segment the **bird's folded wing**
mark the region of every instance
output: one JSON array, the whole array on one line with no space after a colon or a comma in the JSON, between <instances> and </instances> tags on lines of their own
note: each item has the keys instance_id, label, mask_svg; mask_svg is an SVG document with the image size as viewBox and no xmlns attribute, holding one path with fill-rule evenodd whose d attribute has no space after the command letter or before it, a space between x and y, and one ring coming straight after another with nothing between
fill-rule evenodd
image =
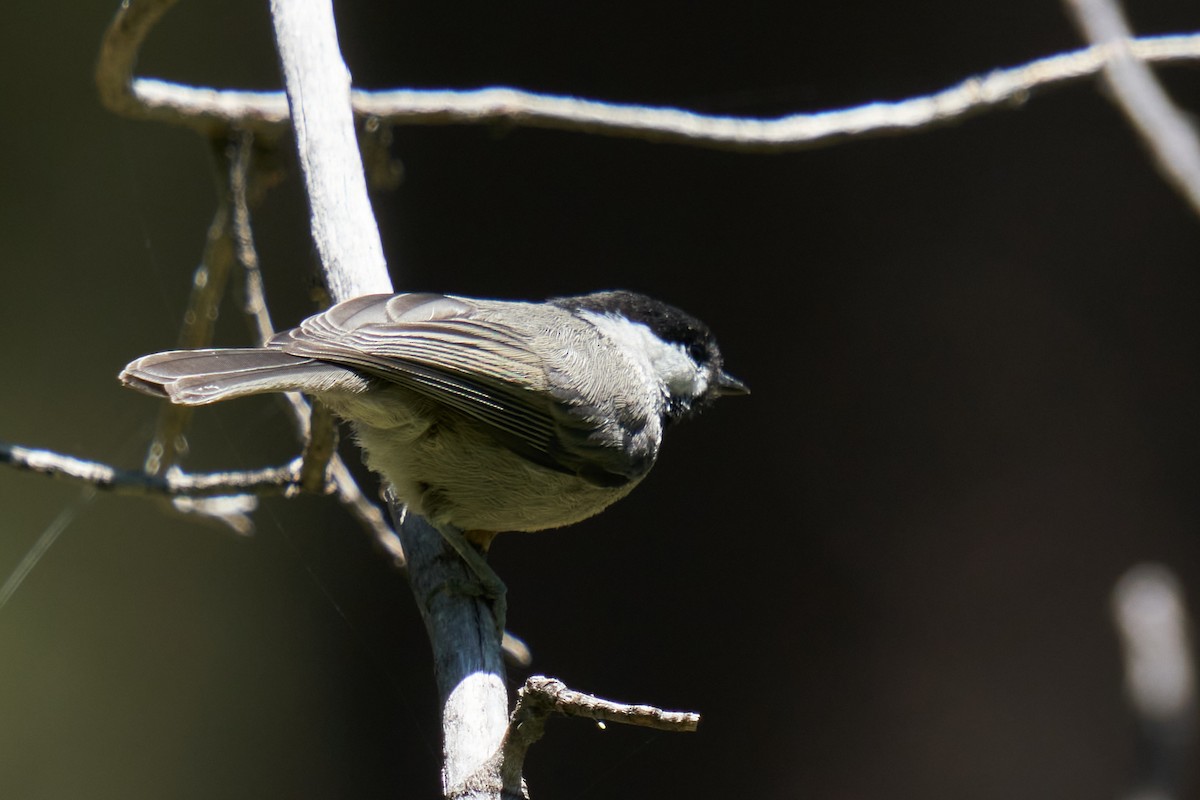
<instances>
[{"instance_id":1,"label":"bird's folded wing","mask_svg":"<svg viewBox=\"0 0 1200 800\"><path fill-rule=\"evenodd\" d=\"M535 463L606 485L620 485L632 477L621 451L591 436L594 427L572 407L555 399L550 393L545 359L529 347L535 332L496 321L495 315L481 314L472 301L431 294L365 296L347 301L305 321L300 327L277 335L268 346L294 355L339 364L407 388L478 421L501 443Z\"/></svg>"}]
</instances>

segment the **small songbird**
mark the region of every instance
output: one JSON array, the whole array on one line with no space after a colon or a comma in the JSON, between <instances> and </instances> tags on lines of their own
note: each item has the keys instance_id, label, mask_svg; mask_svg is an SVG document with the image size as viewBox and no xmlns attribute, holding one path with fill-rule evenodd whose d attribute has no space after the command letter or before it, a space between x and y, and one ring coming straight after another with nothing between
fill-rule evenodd
<instances>
[{"instance_id":1,"label":"small songbird","mask_svg":"<svg viewBox=\"0 0 1200 800\"><path fill-rule=\"evenodd\" d=\"M745 385L725 372L715 338L701 321L673 307L632 291L609 291L537 302L513 302L424 293L361 296L336 305L273 337L264 347L161 352L132 361L119 376L126 385L182 405L200 405L258 393L297 391L313 396L352 424L370 467L382 475L409 509L435 523L475 532L531 531L568 525L594 515L630 492L655 464L665 428L723 396L749 393Z\"/></svg>"}]
</instances>

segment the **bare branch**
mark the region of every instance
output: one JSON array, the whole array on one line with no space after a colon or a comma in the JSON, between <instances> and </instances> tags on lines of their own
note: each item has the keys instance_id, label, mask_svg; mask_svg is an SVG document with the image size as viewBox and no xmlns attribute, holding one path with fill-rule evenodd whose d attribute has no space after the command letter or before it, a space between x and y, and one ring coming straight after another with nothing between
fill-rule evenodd
<instances>
[{"instance_id":1,"label":"bare branch","mask_svg":"<svg viewBox=\"0 0 1200 800\"><path fill-rule=\"evenodd\" d=\"M127 0L121 6L103 37L95 75L101 101L109 110L126 117L159 121L189 126L209 136L224 134L230 127L249 128L264 138L277 137L287 132L287 100L280 92L242 92L190 87L161 81L133 78L133 71L141 45L155 24L178 0Z\"/></svg>"},{"instance_id":2,"label":"bare branch","mask_svg":"<svg viewBox=\"0 0 1200 800\"><path fill-rule=\"evenodd\" d=\"M381 509L363 493L341 456L334 453L329 463L329 477L333 482L339 500L360 524L392 558L395 565L403 570L406 566L406 560L400 540L395 530L390 526ZM291 392L284 395L299 437L303 441L308 441L310 426L310 405L299 393Z\"/></svg>"},{"instance_id":3,"label":"bare branch","mask_svg":"<svg viewBox=\"0 0 1200 800\"><path fill-rule=\"evenodd\" d=\"M489 766L500 774L506 797L523 797L523 764L529 748L542 737L547 719L552 713L675 732L691 732L697 729L701 716L691 712L669 712L651 706L621 704L572 690L559 680L542 676L531 676L518 692L518 700L511 717L502 748Z\"/></svg>"},{"instance_id":4,"label":"bare branch","mask_svg":"<svg viewBox=\"0 0 1200 800\"><path fill-rule=\"evenodd\" d=\"M1148 66L1138 59L1132 40L1132 34L1116 0L1064 0L1085 38L1095 46L1103 48L1106 57L1103 72L1114 99L1151 150L1160 172L1184 197L1196 212L1200 214L1200 141L1194 128L1185 116L1172 102Z\"/></svg>"},{"instance_id":5,"label":"bare branch","mask_svg":"<svg viewBox=\"0 0 1200 800\"><path fill-rule=\"evenodd\" d=\"M370 533L383 550L389 554L398 568L406 569L406 558L398 535L388 523L380 507L369 500L358 485L341 456L335 455L330 464L330 476L334 483L339 500L364 529Z\"/></svg>"},{"instance_id":6,"label":"bare branch","mask_svg":"<svg viewBox=\"0 0 1200 800\"><path fill-rule=\"evenodd\" d=\"M219 165L217 205L207 233L205 248L194 274L192 287L178 340L179 349L199 348L210 344L225 286L234 262L232 227L233 205L231 188L235 180L243 180L249 157L248 146L216 140L212 142ZM160 408L156 432L148 451L144 466L146 473L159 474L174 465L187 450L184 433L192 417L193 409L185 405L165 404Z\"/></svg>"},{"instance_id":7,"label":"bare branch","mask_svg":"<svg viewBox=\"0 0 1200 800\"><path fill-rule=\"evenodd\" d=\"M337 301L372 291L392 291L366 189L362 164L354 136L348 74L339 51L330 0L272 0L271 8L310 204L313 235L331 293ZM497 753L506 728L508 702L496 615L476 571L471 571L438 531L394 501L389 504L408 559L410 583L431 640L443 720L443 790L446 797L498 797L499 786L494 780L486 785L472 784L479 768Z\"/></svg>"},{"instance_id":8,"label":"bare branch","mask_svg":"<svg viewBox=\"0 0 1200 800\"><path fill-rule=\"evenodd\" d=\"M255 158L254 133L247 130L240 130L236 134L238 153L237 168L230 171L229 183L232 206L231 224L236 264L240 268L242 281L234 287L239 298L242 312L258 345L264 345L275 333L266 298L265 289L251 223L250 207L251 183L259 184L260 191L254 192L256 200L260 198L262 186L272 184L279 179L278 170L264 174L260 158Z\"/></svg>"},{"instance_id":9,"label":"bare branch","mask_svg":"<svg viewBox=\"0 0 1200 800\"><path fill-rule=\"evenodd\" d=\"M404 569L405 561L399 539L388 523L381 509L364 495L350 471L336 452L336 429L332 417L318 426L312 425L310 405L298 392L283 395L300 439L306 446L302 482L306 490L323 484L326 472L336 488L338 499L361 525L392 558L396 567ZM277 179L274 171L263 174L260 158L250 158L255 154L253 133L241 130L237 136L239 152L238 167L230 172L230 187L232 198L232 230L237 264L243 272L240 288L242 310L258 344L265 344L275 333L268 306L250 219L250 194L261 194L251 189L252 184L271 185ZM322 427L324 443L317 449L313 445L313 427ZM307 460L311 452L321 453L322 462Z\"/></svg>"},{"instance_id":10,"label":"bare branch","mask_svg":"<svg viewBox=\"0 0 1200 800\"><path fill-rule=\"evenodd\" d=\"M492 606L485 595L477 575L432 525L417 515L405 514L402 506L392 502L393 520L402 541L409 565L410 584L430 640L442 716L444 765L442 778L444 798L500 798L502 785L495 767L508 723L508 703L503 660Z\"/></svg>"},{"instance_id":11,"label":"bare branch","mask_svg":"<svg viewBox=\"0 0 1200 800\"><path fill-rule=\"evenodd\" d=\"M775 152L815 148L862 136L904 133L956 121L971 114L1021 103L1034 91L1098 74L1109 60L1109 46L1103 45L1039 59L1017 67L996 70L929 95L893 102L878 102L845 109L764 119L706 115L679 109L606 103L563 96L549 96L504 87L462 91L352 91L354 114L388 124L476 124L497 122L749 152ZM128 0L107 31L96 74L103 102L117 114L189 126L206 133L236 125L276 139L288 126L287 104L281 92L227 91L131 77L137 50L149 29L175 0ZM1129 55L1145 62L1164 63L1200 60L1200 34L1133 39L1127 43Z\"/></svg>"},{"instance_id":12,"label":"bare branch","mask_svg":"<svg viewBox=\"0 0 1200 800\"><path fill-rule=\"evenodd\" d=\"M350 75L338 49L331 3L314 0L273 0L271 6L299 156L310 206L313 237L334 303L362 295L393 292L379 235L369 201L362 161L358 150L350 99Z\"/></svg>"},{"instance_id":13,"label":"bare branch","mask_svg":"<svg viewBox=\"0 0 1200 800\"><path fill-rule=\"evenodd\" d=\"M0 443L0 462L21 469L49 476L68 478L89 484L97 488L123 494L202 498L230 495L252 494L257 496L294 494L300 490L299 475L300 460L296 459L287 465L256 470L207 473L185 473L177 468L169 469L163 474L126 470L45 450Z\"/></svg>"},{"instance_id":14,"label":"bare branch","mask_svg":"<svg viewBox=\"0 0 1200 800\"><path fill-rule=\"evenodd\" d=\"M114 113L139 118L149 117L145 100L132 91L133 72L141 46L153 27L178 0L134 0L133 2L123 3L103 36L95 76L99 96L102 103Z\"/></svg>"},{"instance_id":15,"label":"bare branch","mask_svg":"<svg viewBox=\"0 0 1200 800\"><path fill-rule=\"evenodd\" d=\"M523 715L547 715L552 712L595 720L675 732L694 732L698 726L701 715L691 712L676 712L664 711L653 706L621 704L569 689L562 681L544 676L531 676L519 691L517 704L512 717L518 724Z\"/></svg>"},{"instance_id":16,"label":"bare branch","mask_svg":"<svg viewBox=\"0 0 1200 800\"><path fill-rule=\"evenodd\" d=\"M322 403L314 400L310 405L311 411L308 436L303 453L300 479L305 491L313 491L327 484L330 461L336 449L338 436L336 419L330 409Z\"/></svg>"},{"instance_id":17,"label":"bare branch","mask_svg":"<svg viewBox=\"0 0 1200 800\"><path fill-rule=\"evenodd\" d=\"M739 151L767 153L811 149L865 136L900 134L950 123L980 112L1022 104L1034 91L1095 75L1105 65L1106 51L1101 47L1091 47L976 76L935 93L894 102L876 102L839 110L795 114L769 119L704 115L680 109L611 104L569 97L541 95L509 88L488 88L472 91L428 91L406 90L355 93L355 110L394 124L451 124L495 122L584 132ZM1179 36L1150 37L1131 42L1130 52L1137 58L1158 63L1200 59L1200 34Z\"/></svg>"}]
</instances>

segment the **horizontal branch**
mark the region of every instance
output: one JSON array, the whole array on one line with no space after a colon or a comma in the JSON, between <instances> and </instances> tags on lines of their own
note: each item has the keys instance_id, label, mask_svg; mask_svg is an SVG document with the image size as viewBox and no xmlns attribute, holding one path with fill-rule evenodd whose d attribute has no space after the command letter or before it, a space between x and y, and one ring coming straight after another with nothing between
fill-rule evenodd
<instances>
[{"instance_id":1,"label":"horizontal branch","mask_svg":"<svg viewBox=\"0 0 1200 800\"><path fill-rule=\"evenodd\" d=\"M531 676L519 691L517 706L513 713L514 719L522 713L523 707L536 707L543 716L553 712L569 716L582 717L595 720L675 732L694 732L698 727L700 715L692 712L678 712L664 711L653 706L621 704L569 689L562 681L544 676Z\"/></svg>"},{"instance_id":2,"label":"horizontal branch","mask_svg":"<svg viewBox=\"0 0 1200 800\"><path fill-rule=\"evenodd\" d=\"M266 495L293 494L299 491L300 460L296 459L284 466L254 470L188 474L175 467L158 476L141 471L125 470L98 462L85 460L45 450L0 443L0 463L48 476L63 477L87 483L97 488L124 494L198 498L240 494Z\"/></svg>"},{"instance_id":3,"label":"horizontal branch","mask_svg":"<svg viewBox=\"0 0 1200 800\"><path fill-rule=\"evenodd\" d=\"M420 90L354 91L351 98L355 114L391 124L475 124L495 122L750 152L772 152L808 149L862 136L903 133L959 120L967 115L1023 102L1033 91L1099 74L1113 54L1111 45L1098 45L973 77L936 93L893 102L877 102L839 110L764 118L705 115L674 108L609 103L502 88L455 91ZM96 74L103 103L116 114L188 126L208 134L231 127L247 128L266 138L282 136L290 124L284 92L228 91L132 76L137 51L154 24L176 0L127 0L106 32ZM1122 44L1134 58L1152 63L1200 60L1200 33L1135 39Z\"/></svg>"},{"instance_id":4,"label":"horizontal branch","mask_svg":"<svg viewBox=\"0 0 1200 800\"><path fill-rule=\"evenodd\" d=\"M816 148L859 137L905 133L949 123L990 109L1020 105L1034 91L1096 75L1102 70L1112 52L1106 44L1039 59L1017 67L995 70L979 77L973 77L938 92L894 102L875 102L838 110L794 114L776 118L754 118L706 115L674 108L613 104L562 96L542 95L509 88L488 88L470 91L401 90L354 93L354 110L394 124L451 124L504 122L509 124L565 130L748 152L781 152ZM1200 34L1131 39L1128 49L1137 58L1153 64L1200 60Z\"/></svg>"}]
</instances>

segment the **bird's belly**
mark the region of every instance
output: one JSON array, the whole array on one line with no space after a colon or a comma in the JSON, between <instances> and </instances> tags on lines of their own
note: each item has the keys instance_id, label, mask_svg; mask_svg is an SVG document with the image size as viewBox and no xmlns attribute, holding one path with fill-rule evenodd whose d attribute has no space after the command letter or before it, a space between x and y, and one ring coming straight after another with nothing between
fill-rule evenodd
<instances>
[{"instance_id":1,"label":"bird's belly","mask_svg":"<svg viewBox=\"0 0 1200 800\"><path fill-rule=\"evenodd\" d=\"M404 424L382 428L356 424L357 437L367 453L367 464L386 478L398 496L413 511L438 524L450 524L463 530L500 531L533 531L569 525L595 515L630 492L639 480L632 480L618 487L599 486L578 476L555 471L530 462L502 446L469 423L446 420L431 424L427 421L406 420Z\"/></svg>"}]
</instances>

